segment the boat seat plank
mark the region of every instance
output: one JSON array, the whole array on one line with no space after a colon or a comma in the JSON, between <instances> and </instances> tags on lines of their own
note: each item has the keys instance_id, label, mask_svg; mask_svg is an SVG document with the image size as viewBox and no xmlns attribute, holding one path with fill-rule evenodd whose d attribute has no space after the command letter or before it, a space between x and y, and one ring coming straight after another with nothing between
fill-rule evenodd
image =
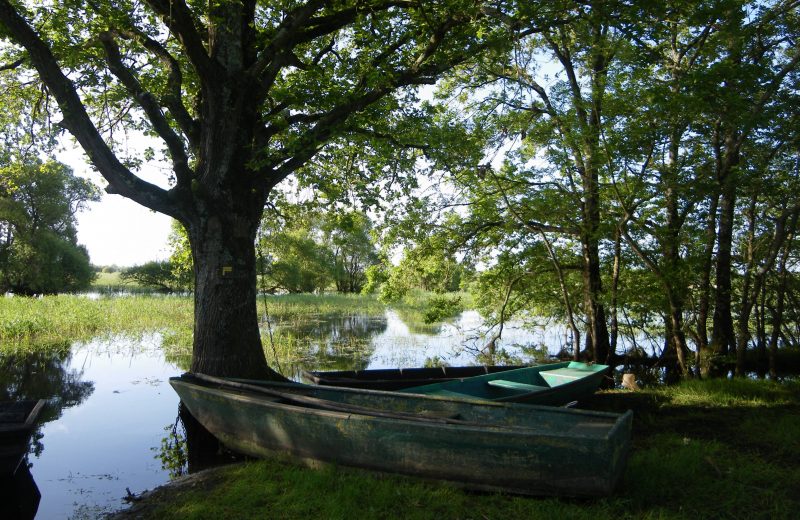
<instances>
[{"instance_id":1,"label":"boat seat plank","mask_svg":"<svg viewBox=\"0 0 800 520\"><path fill-rule=\"evenodd\" d=\"M547 387L500 379L487 381L486 385L493 387L511 390L519 390L527 392L535 392L545 390L547 389Z\"/></svg>"},{"instance_id":2,"label":"boat seat plank","mask_svg":"<svg viewBox=\"0 0 800 520\"><path fill-rule=\"evenodd\" d=\"M566 377L576 379L585 377L594 372L584 370L580 370L567 368L563 368L545 372L544 373Z\"/></svg>"}]
</instances>

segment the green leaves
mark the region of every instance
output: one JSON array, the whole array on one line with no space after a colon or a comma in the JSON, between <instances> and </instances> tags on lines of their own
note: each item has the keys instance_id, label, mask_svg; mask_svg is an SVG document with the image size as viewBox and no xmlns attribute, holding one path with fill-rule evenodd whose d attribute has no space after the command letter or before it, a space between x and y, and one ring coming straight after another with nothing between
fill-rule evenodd
<instances>
[{"instance_id":1,"label":"green leaves","mask_svg":"<svg viewBox=\"0 0 800 520\"><path fill-rule=\"evenodd\" d=\"M99 199L96 187L86 180L74 176L69 168L58 162L29 161L9 164L0 168L0 292L11 291L27 294L77 290L87 287L94 277L86 249L76 243L75 214L89 201Z\"/></svg>"}]
</instances>

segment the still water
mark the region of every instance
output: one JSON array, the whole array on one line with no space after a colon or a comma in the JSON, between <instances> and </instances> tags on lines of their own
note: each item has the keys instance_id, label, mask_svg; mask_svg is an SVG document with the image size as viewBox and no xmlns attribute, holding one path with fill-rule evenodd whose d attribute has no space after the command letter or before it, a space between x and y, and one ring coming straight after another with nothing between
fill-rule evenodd
<instances>
[{"instance_id":1,"label":"still water","mask_svg":"<svg viewBox=\"0 0 800 520\"><path fill-rule=\"evenodd\" d=\"M165 359L160 347L162 335L155 333L136 337L114 337L70 345L57 355L16 358L0 355L0 399L47 398L50 404L40 418L44 422L35 435L28 458L31 473L42 495L36 518L47 519L74 518L95 518L125 506L124 497L129 493L138 494L168 481L171 475L161 464L162 443L176 422L179 401L168 383L169 377L180 374L184 370ZM291 334L305 354L296 366L282 367L286 374L296 378L302 368L318 369L381 368L421 366L428 362L445 362L452 365L476 363L476 349L486 341L480 334L480 316L474 312L466 312L453 322L435 326L409 325L394 311L387 311L384 317L352 317L291 324ZM506 351L521 361L530 361L521 345L534 343L549 344L551 351L558 351L560 336L536 336L522 328L507 326L503 336ZM285 340L289 325L278 324L275 332Z\"/></svg>"}]
</instances>

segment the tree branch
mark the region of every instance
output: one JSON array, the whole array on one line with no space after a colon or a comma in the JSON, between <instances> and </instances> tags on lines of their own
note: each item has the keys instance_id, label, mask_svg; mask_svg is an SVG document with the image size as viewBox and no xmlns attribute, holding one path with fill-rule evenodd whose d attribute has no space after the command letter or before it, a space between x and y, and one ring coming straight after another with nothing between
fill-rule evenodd
<instances>
[{"instance_id":1,"label":"tree branch","mask_svg":"<svg viewBox=\"0 0 800 520\"><path fill-rule=\"evenodd\" d=\"M14 70L15 69L19 67L25 62L25 58L21 58L11 63L3 65L0 65L0 71Z\"/></svg>"},{"instance_id":2,"label":"tree branch","mask_svg":"<svg viewBox=\"0 0 800 520\"><path fill-rule=\"evenodd\" d=\"M131 71L124 66L119 48L111 32L106 31L101 33L99 37L106 54L107 62L111 71L120 81L138 102L151 122L155 131L165 142L172 158L173 167L179 185L187 186L194 174L189 167L189 161L182 141L169 124L154 96L143 88L141 84Z\"/></svg>"},{"instance_id":3,"label":"tree branch","mask_svg":"<svg viewBox=\"0 0 800 520\"><path fill-rule=\"evenodd\" d=\"M196 26L194 17L184 0L144 0L148 5L160 16L165 24L181 43L201 82L217 76L214 72L214 66L203 43L203 39Z\"/></svg>"},{"instance_id":4,"label":"tree branch","mask_svg":"<svg viewBox=\"0 0 800 520\"><path fill-rule=\"evenodd\" d=\"M200 131L198 121L193 118L182 102L183 95L182 90L183 78L179 63L160 43L142 32L137 30L126 31L114 29L109 32L120 37L137 41L147 50L153 53L164 65L168 71L167 89L168 93L160 99L160 104L168 109L180 127L192 147L196 149L199 145L199 137Z\"/></svg>"},{"instance_id":5,"label":"tree branch","mask_svg":"<svg viewBox=\"0 0 800 520\"><path fill-rule=\"evenodd\" d=\"M32 63L58 103L64 118L63 123L75 137L89 156L90 160L110 184L110 192L121 194L153 210L177 217L178 209L169 196L168 192L133 175L116 157L111 149L103 140L87 113L72 82L65 76L49 47L17 12L8 0L0 0L0 24L13 39L27 50Z\"/></svg>"},{"instance_id":6,"label":"tree branch","mask_svg":"<svg viewBox=\"0 0 800 520\"><path fill-rule=\"evenodd\" d=\"M441 45L447 32L462 22L452 18L445 22L435 31L428 44L406 69L386 74L387 81L383 85L358 95L353 94L345 101L320 116L315 124L300 137L300 150L294 149L292 154L285 150L281 151L263 171L265 186L273 186L302 166L316 154L324 144L337 130L341 130L343 125L350 115L360 111L402 87L434 83L438 75L468 58L472 54L465 50L463 54L440 63L426 62ZM366 81L363 77L355 88L356 92L361 89ZM270 135L271 131L267 129L264 135Z\"/></svg>"}]
</instances>

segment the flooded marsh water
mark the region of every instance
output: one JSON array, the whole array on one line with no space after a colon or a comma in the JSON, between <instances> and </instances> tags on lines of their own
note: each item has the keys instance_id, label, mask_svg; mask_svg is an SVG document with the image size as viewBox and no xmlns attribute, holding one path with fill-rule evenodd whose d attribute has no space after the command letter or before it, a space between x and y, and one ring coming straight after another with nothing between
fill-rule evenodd
<instances>
[{"instance_id":1,"label":"flooded marsh water","mask_svg":"<svg viewBox=\"0 0 800 520\"><path fill-rule=\"evenodd\" d=\"M163 337L159 332L131 336L121 335L72 344L51 354L0 354L0 399L45 398L48 402L28 455L29 469L42 495L36 518L95 518L125 506L124 497L130 493L138 494L168 481L176 463L166 451L176 448L168 433L175 427L179 401L168 383L169 377L180 374L186 368L166 359L161 346ZM273 330L275 341L292 341L298 356L281 368L287 376L297 379L302 369L360 369L422 366L427 363L458 365L476 364L476 351L486 340L480 334L481 317L475 312L466 312L450 322L433 326L405 322L396 311L389 310L382 316L356 316L316 319L275 324ZM507 352L515 359L530 361L521 345L535 343L538 339L525 329L507 326L504 337ZM557 338L540 337L538 342L550 341L552 351L558 350ZM162 467L162 459L170 459L171 468ZM267 358L271 365L270 346L266 345Z\"/></svg>"}]
</instances>

